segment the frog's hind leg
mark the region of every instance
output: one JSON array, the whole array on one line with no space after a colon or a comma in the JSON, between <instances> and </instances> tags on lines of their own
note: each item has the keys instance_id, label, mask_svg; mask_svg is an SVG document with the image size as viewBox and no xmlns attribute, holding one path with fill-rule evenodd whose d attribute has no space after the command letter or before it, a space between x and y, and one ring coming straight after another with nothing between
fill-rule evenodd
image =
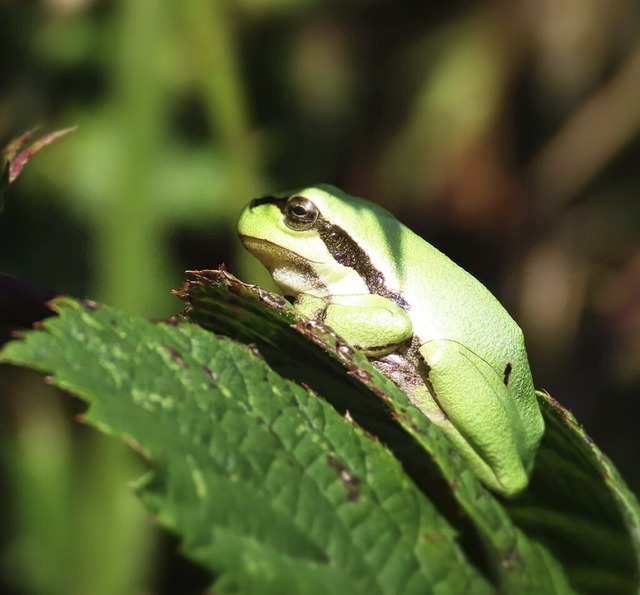
<instances>
[{"instance_id":1,"label":"frog's hind leg","mask_svg":"<svg viewBox=\"0 0 640 595\"><path fill-rule=\"evenodd\" d=\"M512 395L501 376L484 360L458 342L447 340L432 340L422 345L418 351L421 361L419 368L427 389L412 394L412 402L419 408L437 425L442 429L479 478L490 487L506 495L514 495L525 487L528 481L528 454L522 438L525 434L522 421Z\"/></svg>"}]
</instances>

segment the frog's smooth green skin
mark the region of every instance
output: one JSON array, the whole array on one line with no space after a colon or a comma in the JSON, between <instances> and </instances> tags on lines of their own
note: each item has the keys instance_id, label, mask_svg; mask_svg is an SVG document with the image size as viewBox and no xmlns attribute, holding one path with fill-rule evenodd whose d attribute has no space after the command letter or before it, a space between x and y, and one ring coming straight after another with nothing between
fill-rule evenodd
<instances>
[{"instance_id":1,"label":"frog's smooth green skin","mask_svg":"<svg viewBox=\"0 0 640 595\"><path fill-rule=\"evenodd\" d=\"M322 185L253 200L242 212L237 228L245 247L263 263L277 284L303 315L325 322L353 346L363 351L381 371L395 381L408 395L412 403L443 430L478 478L493 490L510 497L525 489L544 427L538 406L521 330L496 299L481 283L383 209L364 199L353 197L330 185Z\"/></svg>"}]
</instances>

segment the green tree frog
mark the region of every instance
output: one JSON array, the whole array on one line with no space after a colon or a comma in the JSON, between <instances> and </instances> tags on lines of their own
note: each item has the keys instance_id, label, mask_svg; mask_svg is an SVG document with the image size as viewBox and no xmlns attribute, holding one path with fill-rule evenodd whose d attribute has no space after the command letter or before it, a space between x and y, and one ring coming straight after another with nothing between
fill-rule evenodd
<instances>
[{"instance_id":1,"label":"green tree frog","mask_svg":"<svg viewBox=\"0 0 640 595\"><path fill-rule=\"evenodd\" d=\"M544 427L537 401L521 330L497 300L480 282L397 220L390 212L367 200L350 196L333 186L319 185L300 190L256 199L244 208L237 227L244 246L264 264L277 284L299 312L312 319L325 322L354 347L362 351L376 367L401 387L415 406L445 433L467 465L486 486L501 494L512 497L526 487Z\"/></svg>"}]
</instances>

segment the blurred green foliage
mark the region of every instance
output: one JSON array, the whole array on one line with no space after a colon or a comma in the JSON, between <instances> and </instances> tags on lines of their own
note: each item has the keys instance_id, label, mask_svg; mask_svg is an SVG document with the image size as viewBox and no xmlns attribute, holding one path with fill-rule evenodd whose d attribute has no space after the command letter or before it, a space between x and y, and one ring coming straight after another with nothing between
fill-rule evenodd
<instances>
[{"instance_id":1,"label":"blurred green foliage","mask_svg":"<svg viewBox=\"0 0 640 595\"><path fill-rule=\"evenodd\" d=\"M0 270L68 294L101 300L151 318L166 317L180 307L169 291L180 284L184 269L214 267L223 261L246 280L266 281L237 246L233 224L243 204L257 194L325 180L381 202L487 284L524 326L536 382L569 407L637 490L640 486L638 423L640 416L640 85L639 6L633 0L440 2L400 0L0 0L0 139L7 140L40 123L52 130L78 124L79 129L37 157L12 189L0 221ZM9 593L75 593L198 592L206 582L190 582L169 544L171 565L157 563L161 556L137 500L123 487L141 467L129 454L69 421L71 406L24 372L4 368L0 377L0 507L0 590Z\"/></svg>"}]
</instances>

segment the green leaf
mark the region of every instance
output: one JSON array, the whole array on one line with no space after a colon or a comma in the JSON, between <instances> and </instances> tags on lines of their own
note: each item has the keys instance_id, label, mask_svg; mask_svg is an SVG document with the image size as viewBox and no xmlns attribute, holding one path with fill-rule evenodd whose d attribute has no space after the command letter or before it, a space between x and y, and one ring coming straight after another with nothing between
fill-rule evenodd
<instances>
[{"instance_id":1,"label":"green leaf","mask_svg":"<svg viewBox=\"0 0 640 595\"><path fill-rule=\"evenodd\" d=\"M281 297L242 283L224 271L200 271L177 293L188 305L171 324L152 324L110 308L64 300L56 302L61 315L42 324L44 328L6 346L2 359L53 373L52 381L92 403L87 419L107 432L123 437L152 461L153 471L139 486L141 496L162 524L183 537L185 553L217 574L216 592L269 593L329 592L372 593L479 592L526 593L637 593L639 571L639 505L615 470L564 409L546 395L538 394L547 426L530 486L519 498L507 501L486 490L463 464L444 436L415 408L398 388L324 325L304 320Z\"/></svg>"},{"instance_id":2,"label":"green leaf","mask_svg":"<svg viewBox=\"0 0 640 595\"><path fill-rule=\"evenodd\" d=\"M417 451L406 444L406 436L393 435L379 418L371 421L372 404L363 417L353 416L365 427L383 438L409 470L425 457L425 450L439 468L460 508L456 515L465 515L475 530L485 557L490 559L501 589L511 592L563 592L566 576L575 590L587 593L636 593L640 586L640 514L637 499L628 489L611 463L597 448L566 410L543 393L538 394L547 429L537 457L536 469L529 488L517 500L498 499L481 486L453 453L447 442L387 379L380 376L359 353L345 359L343 346L329 334L322 339L313 339L334 357L334 364L351 366L351 373L361 379L382 398L387 411L386 418L396 422L424 449ZM308 354L303 340L289 337L284 325L291 325L312 340L318 331L309 328L283 300L256 287L243 284L223 271L198 272L178 295L189 304L183 315L210 329L257 345L274 368L304 383L315 377L313 371L326 365L324 354ZM333 394L326 383L336 379L338 372L323 374L312 386L323 394ZM273 325L266 325L262 310L266 307ZM285 350L297 353L294 359L282 355ZM437 502L439 497L432 488L428 495ZM556 563L562 563L562 573Z\"/></svg>"},{"instance_id":3,"label":"green leaf","mask_svg":"<svg viewBox=\"0 0 640 595\"><path fill-rule=\"evenodd\" d=\"M9 343L1 359L52 373L52 382L92 403L86 419L104 431L124 438L153 462L153 473L138 487L143 498L162 524L183 536L185 553L219 575L215 592L272 593L425 593L440 587L452 592L488 593L492 588L456 542L456 532L410 479L386 447L337 412L321 398L273 372L252 349L189 324L152 324L109 307L63 299L55 301L59 315L44 322L40 331L27 332L23 340Z\"/></svg>"},{"instance_id":4,"label":"green leaf","mask_svg":"<svg viewBox=\"0 0 640 595\"><path fill-rule=\"evenodd\" d=\"M601 452L568 411L548 395L539 392L539 400L546 423L546 432L537 457L536 469L528 490L517 500L507 505L513 519L531 535L558 553L567 572L582 593L637 593L640 589L640 509L637 498L632 494L609 459Z\"/></svg>"}]
</instances>

